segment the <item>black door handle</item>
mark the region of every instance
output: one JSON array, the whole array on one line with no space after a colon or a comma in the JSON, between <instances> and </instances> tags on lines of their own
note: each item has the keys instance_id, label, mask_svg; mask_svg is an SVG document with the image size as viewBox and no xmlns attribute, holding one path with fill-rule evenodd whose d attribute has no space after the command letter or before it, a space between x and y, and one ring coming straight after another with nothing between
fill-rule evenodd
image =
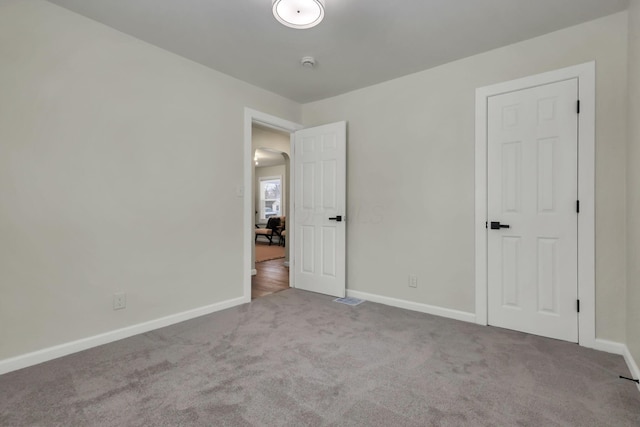
<instances>
[{"instance_id":1,"label":"black door handle","mask_svg":"<svg viewBox=\"0 0 640 427\"><path fill-rule=\"evenodd\" d=\"M500 224L500 222L491 222L490 226L491 229L496 230L504 228L510 228L510 226L505 224Z\"/></svg>"},{"instance_id":2,"label":"black door handle","mask_svg":"<svg viewBox=\"0 0 640 427\"><path fill-rule=\"evenodd\" d=\"M329 220L333 220L338 222L342 222L342 216L339 215L335 217L330 217Z\"/></svg>"}]
</instances>

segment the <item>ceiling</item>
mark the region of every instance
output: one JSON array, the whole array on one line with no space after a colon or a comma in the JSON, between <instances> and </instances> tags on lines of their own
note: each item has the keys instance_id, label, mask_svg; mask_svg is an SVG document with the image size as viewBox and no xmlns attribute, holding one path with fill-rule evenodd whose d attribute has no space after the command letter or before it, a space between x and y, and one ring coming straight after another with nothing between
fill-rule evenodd
<instances>
[{"instance_id":1,"label":"ceiling","mask_svg":"<svg viewBox=\"0 0 640 427\"><path fill-rule=\"evenodd\" d=\"M322 99L426 69L458 59L530 38L626 9L629 0L326 0L326 19L316 27L308 30L297 30L285 27L276 21L271 12L271 0L49 0L55 3L145 41L247 82L301 103ZM315 57L317 63L314 69L302 68L300 58L309 55Z\"/></svg>"},{"instance_id":2,"label":"ceiling","mask_svg":"<svg viewBox=\"0 0 640 427\"><path fill-rule=\"evenodd\" d=\"M285 165L286 161L284 156L282 152L275 150L267 148L259 148L255 150L254 162L255 161L259 162L255 167L268 167L272 166Z\"/></svg>"}]
</instances>

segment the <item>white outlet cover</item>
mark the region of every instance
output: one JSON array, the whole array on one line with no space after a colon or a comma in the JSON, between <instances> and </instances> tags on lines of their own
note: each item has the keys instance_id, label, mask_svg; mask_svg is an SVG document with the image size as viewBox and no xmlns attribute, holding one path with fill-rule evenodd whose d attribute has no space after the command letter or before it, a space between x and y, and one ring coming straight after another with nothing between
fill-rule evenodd
<instances>
[{"instance_id":1,"label":"white outlet cover","mask_svg":"<svg viewBox=\"0 0 640 427\"><path fill-rule=\"evenodd\" d=\"M113 295L113 309L116 310L120 310L126 308L126 293L117 293Z\"/></svg>"},{"instance_id":2,"label":"white outlet cover","mask_svg":"<svg viewBox=\"0 0 640 427\"><path fill-rule=\"evenodd\" d=\"M418 280L417 281L417 276L413 275L410 275L409 278L409 287L416 288L417 288L417 284Z\"/></svg>"}]
</instances>

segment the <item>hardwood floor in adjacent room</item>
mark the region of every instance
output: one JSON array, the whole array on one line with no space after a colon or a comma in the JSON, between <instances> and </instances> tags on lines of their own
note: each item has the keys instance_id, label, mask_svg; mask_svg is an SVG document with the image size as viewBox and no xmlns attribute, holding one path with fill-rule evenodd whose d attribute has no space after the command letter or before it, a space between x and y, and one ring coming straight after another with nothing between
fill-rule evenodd
<instances>
[{"instance_id":1,"label":"hardwood floor in adjacent room","mask_svg":"<svg viewBox=\"0 0 640 427\"><path fill-rule=\"evenodd\" d=\"M257 274L252 277L252 299L258 298L267 295L289 288L289 268L283 265L284 259L276 259L272 260L256 263Z\"/></svg>"}]
</instances>

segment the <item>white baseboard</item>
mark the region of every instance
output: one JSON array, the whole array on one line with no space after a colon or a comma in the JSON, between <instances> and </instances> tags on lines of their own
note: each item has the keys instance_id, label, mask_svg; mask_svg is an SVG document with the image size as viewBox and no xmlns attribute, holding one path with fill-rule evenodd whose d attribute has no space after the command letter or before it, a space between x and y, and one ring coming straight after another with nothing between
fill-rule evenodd
<instances>
[{"instance_id":1,"label":"white baseboard","mask_svg":"<svg viewBox=\"0 0 640 427\"><path fill-rule=\"evenodd\" d=\"M623 356L626 348L626 345L621 343L602 339L596 338L594 342L593 349Z\"/></svg>"},{"instance_id":2,"label":"white baseboard","mask_svg":"<svg viewBox=\"0 0 640 427\"><path fill-rule=\"evenodd\" d=\"M161 328L239 305L246 303L245 298L241 297L217 303L191 310L175 314L108 332L55 346L0 361L0 375L6 373L38 364L54 359L91 348Z\"/></svg>"},{"instance_id":3,"label":"white baseboard","mask_svg":"<svg viewBox=\"0 0 640 427\"><path fill-rule=\"evenodd\" d=\"M623 356L628 367L632 377L636 379L640 378L640 370L629 349L626 345L621 343L600 339L596 339L594 349L602 351ZM638 388L640 392L640 384L637 384Z\"/></svg>"},{"instance_id":4,"label":"white baseboard","mask_svg":"<svg viewBox=\"0 0 640 427\"><path fill-rule=\"evenodd\" d=\"M625 350L623 355L631 373L632 377L636 379L640 379L640 370L629 349L626 345L624 346ZM640 392L640 384L637 384L638 389Z\"/></svg>"},{"instance_id":5,"label":"white baseboard","mask_svg":"<svg viewBox=\"0 0 640 427\"><path fill-rule=\"evenodd\" d=\"M475 323L476 319L475 314L456 310L450 309L404 300L388 297L352 290L347 289L347 296L361 299L382 304L414 311L425 313L467 322Z\"/></svg>"},{"instance_id":6,"label":"white baseboard","mask_svg":"<svg viewBox=\"0 0 640 427\"><path fill-rule=\"evenodd\" d=\"M252 269L251 272L251 276L253 276L257 275L257 269Z\"/></svg>"}]
</instances>

